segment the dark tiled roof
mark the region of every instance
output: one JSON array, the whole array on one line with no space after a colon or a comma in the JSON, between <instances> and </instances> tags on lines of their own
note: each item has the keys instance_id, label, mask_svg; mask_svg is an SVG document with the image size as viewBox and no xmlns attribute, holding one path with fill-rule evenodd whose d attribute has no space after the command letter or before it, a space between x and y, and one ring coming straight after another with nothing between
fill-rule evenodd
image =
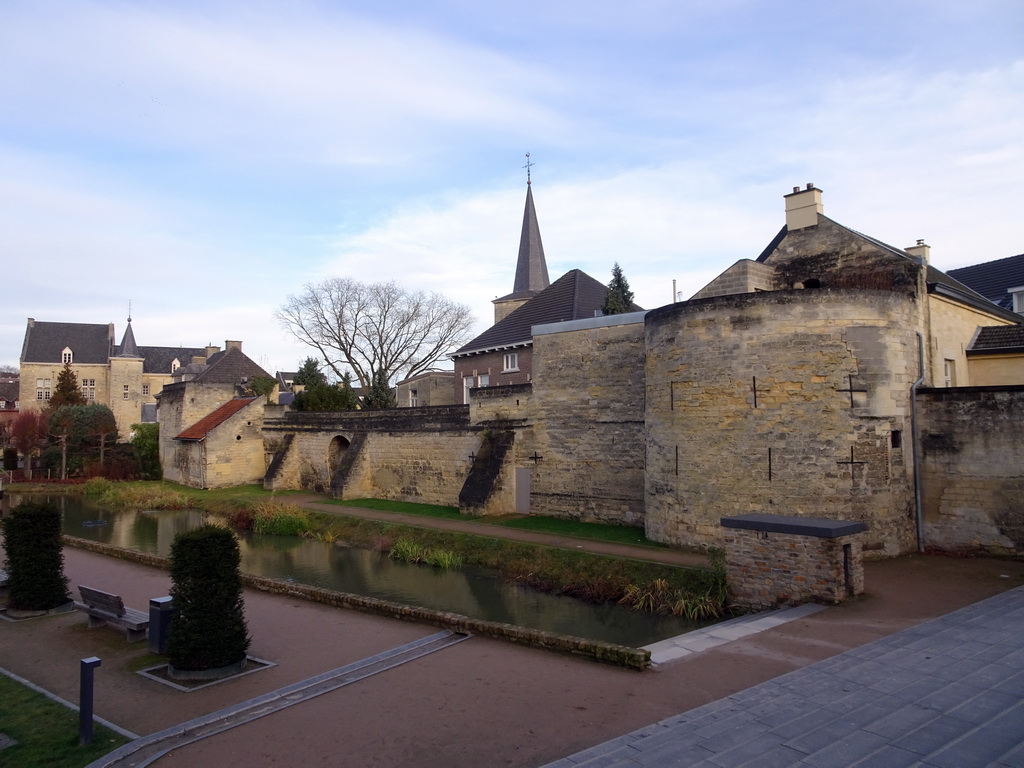
<instances>
[{"instance_id":1,"label":"dark tiled roof","mask_svg":"<svg viewBox=\"0 0 1024 768\"><path fill-rule=\"evenodd\" d=\"M968 353L988 352L1017 350L1024 351L1024 326L1018 325L1008 325L1004 326L989 326L981 327L970 347Z\"/></svg>"},{"instance_id":2,"label":"dark tiled roof","mask_svg":"<svg viewBox=\"0 0 1024 768\"><path fill-rule=\"evenodd\" d=\"M215 354L208 358L206 367L194 380L210 384L239 384L243 381L257 377L274 378L243 353L240 349L233 348Z\"/></svg>"},{"instance_id":3,"label":"dark tiled roof","mask_svg":"<svg viewBox=\"0 0 1024 768\"><path fill-rule=\"evenodd\" d=\"M532 339L532 327L536 325L594 317L603 305L607 287L580 270L574 269L564 275L538 294L486 331L452 354L453 358L473 353L529 344Z\"/></svg>"},{"instance_id":4,"label":"dark tiled roof","mask_svg":"<svg viewBox=\"0 0 1024 768\"><path fill-rule=\"evenodd\" d=\"M29 319L21 356L21 362L42 363L61 363L63 349L71 348L74 363L79 364L108 363L112 344L112 326L108 324L95 324L52 322L40 322Z\"/></svg>"},{"instance_id":5,"label":"dark tiled roof","mask_svg":"<svg viewBox=\"0 0 1024 768\"><path fill-rule=\"evenodd\" d=\"M143 368L145 373L171 374L171 364L176 358L182 367L189 365L194 356L205 357L205 348L159 347L142 346L138 348L141 355L145 359Z\"/></svg>"},{"instance_id":6,"label":"dark tiled roof","mask_svg":"<svg viewBox=\"0 0 1024 768\"><path fill-rule=\"evenodd\" d=\"M948 270L949 275L1005 309L1012 309L1012 298L1007 289L1024 286L1024 254L1014 256L971 266Z\"/></svg>"},{"instance_id":7,"label":"dark tiled roof","mask_svg":"<svg viewBox=\"0 0 1024 768\"><path fill-rule=\"evenodd\" d=\"M203 440L208 433L259 398L236 398L227 402L203 418L198 422L177 435L174 439L185 440Z\"/></svg>"},{"instance_id":8,"label":"dark tiled roof","mask_svg":"<svg viewBox=\"0 0 1024 768\"><path fill-rule=\"evenodd\" d=\"M13 409L13 405L15 401L19 400L19 382L0 382L0 400L6 401L8 409Z\"/></svg>"}]
</instances>

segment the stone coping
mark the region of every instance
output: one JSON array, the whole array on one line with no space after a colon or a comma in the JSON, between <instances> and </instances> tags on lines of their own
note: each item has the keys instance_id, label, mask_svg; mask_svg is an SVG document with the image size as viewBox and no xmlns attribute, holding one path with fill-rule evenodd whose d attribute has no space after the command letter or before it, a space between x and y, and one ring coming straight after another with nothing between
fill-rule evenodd
<instances>
[{"instance_id":1,"label":"stone coping","mask_svg":"<svg viewBox=\"0 0 1024 768\"><path fill-rule=\"evenodd\" d=\"M374 598L242 573L242 581L246 586L265 592L296 597L327 605L439 626L462 634L477 634L528 646L561 652L635 670L643 670L651 667L651 655L649 650L502 623L467 617L459 614L403 604ZM70 536L63 535L65 545L133 562L169 570L170 558Z\"/></svg>"},{"instance_id":2,"label":"stone coping","mask_svg":"<svg viewBox=\"0 0 1024 768\"><path fill-rule=\"evenodd\" d=\"M862 522L759 513L720 518L721 527L747 530L809 536L823 538L836 538L863 532L867 530L866 524Z\"/></svg>"}]
</instances>

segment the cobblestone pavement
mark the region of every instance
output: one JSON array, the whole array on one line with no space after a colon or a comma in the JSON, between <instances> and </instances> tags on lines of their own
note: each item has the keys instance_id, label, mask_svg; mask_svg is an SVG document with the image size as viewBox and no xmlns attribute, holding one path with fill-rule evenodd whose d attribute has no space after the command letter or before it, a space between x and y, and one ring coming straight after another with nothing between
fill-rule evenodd
<instances>
[{"instance_id":1,"label":"cobblestone pavement","mask_svg":"<svg viewBox=\"0 0 1024 768\"><path fill-rule=\"evenodd\" d=\"M549 764L546 768L614 768L629 766L722 767L847 766L970 768L977 766L1024 766L1024 588L1019 588L849 651Z\"/></svg>"}]
</instances>

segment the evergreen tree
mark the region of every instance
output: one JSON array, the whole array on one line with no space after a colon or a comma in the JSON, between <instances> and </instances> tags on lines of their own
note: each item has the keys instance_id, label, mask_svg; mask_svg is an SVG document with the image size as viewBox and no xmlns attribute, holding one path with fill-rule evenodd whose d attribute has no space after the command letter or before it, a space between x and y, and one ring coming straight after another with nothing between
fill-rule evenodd
<instances>
[{"instance_id":1,"label":"evergreen tree","mask_svg":"<svg viewBox=\"0 0 1024 768\"><path fill-rule=\"evenodd\" d=\"M617 261L612 269L612 279L608 285L602 310L605 315L609 315L625 313L632 311L633 301L633 294L623 273Z\"/></svg>"},{"instance_id":2,"label":"evergreen tree","mask_svg":"<svg viewBox=\"0 0 1024 768\"><path fill-rule=\"evenodd\" d=\"M293 380L293 385L302 385L308 387L317 384L327 384L326 377L320 369L319 363L312 357L307 357L300 367Z\"/></svg>"},{"instance_id":3,"label":"evergreen tree","mask_svg":"<svg viewBox=\"0 0 1024 768\"><path fill-rule=\"evenodd\" d=\"M138 460L140 473L143 479L158 480L162 479L162 470L159 458L159 425L155 423L132 424L132 437L131 442L135 449Z\"/></svg>"},{"instance_id":4,"label":"evergreen tree","mask_svg":"<svg viewBox=\"0 0 1024 768\"><path fill-rule=\"evenodd\" d=\"M7 556L6 567L9 577L9 591L8 604L10 608L29 611L49 610L65 604L69 601L68 582L63 573L63 544L61 538L61 514L57 507L47 503L23 502L14 508L6 519L1 521L4 535L4 546Z\"/></svg>"},{"instance_id":5,"label":"evergreen tree","mask_svg":"<svg viewBox=\"0 0 1024 768\"><path fill-rule=\"evenodd\" d=\"M51 397L48 403L50 409L55 410L65 405L73 406L86 404L86 399L80 390L77 376L71 368L70 363L65 363L63 368L59 374Z\"/></svg>"},{"instance_id":6,"label":"evergreen tree","mask_svg":"<svg viewBox=\"0 0 1024 768\"><path fill-rule=\"evenodd\" d=\"M378 371L374 375L369 391L365 396L363 402L363 407L367 409L391 409L397 407L397 401L395 393L388 382L386 376L382 371Z\"/></svg>"},{"instance_id":7,"label":"evergreen tree","mask_svg":"<svg viewBox=\"0 0 1024 768\"><path fill-rule=\"evenodd\" d=\"M191 671L221 668L244 661L250 642L244 612L239 548L235 535L227 528L205 524L197 529L179 534L171 545L171 594L177 614L172 622L168 637L167 652L172 668Z\"/></svg>"}]
</instances>

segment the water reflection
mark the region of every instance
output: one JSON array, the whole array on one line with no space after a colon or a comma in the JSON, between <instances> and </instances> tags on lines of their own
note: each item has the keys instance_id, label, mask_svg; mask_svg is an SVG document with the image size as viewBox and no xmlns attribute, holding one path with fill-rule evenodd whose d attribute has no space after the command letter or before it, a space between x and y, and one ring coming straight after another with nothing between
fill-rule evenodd
<instances>
[{"instance_id":1,"label":"water reflection","mask_svg":"<svg viewBox=\"0 0 1024 768\"><path fill-rule=\"evenodd\" d=\"M546 594L505 582L480 569L464 568L454 571L396 562L368 550L340 547L303 538L247 535L240 537L242 569L248 573L440 610L483 619L634 646L640 646L688 631L700 625L678 618L639 614L614 605L595 606L570 598ZM66 534L140 551L168 556L175 535L203 524L207 516L199 510L121 512L109 511L82 497L33 495L31 499L49 501L62 510ZM14 494L9 502L16 505L20 499Z\"/></svg>"}]
</instances>

